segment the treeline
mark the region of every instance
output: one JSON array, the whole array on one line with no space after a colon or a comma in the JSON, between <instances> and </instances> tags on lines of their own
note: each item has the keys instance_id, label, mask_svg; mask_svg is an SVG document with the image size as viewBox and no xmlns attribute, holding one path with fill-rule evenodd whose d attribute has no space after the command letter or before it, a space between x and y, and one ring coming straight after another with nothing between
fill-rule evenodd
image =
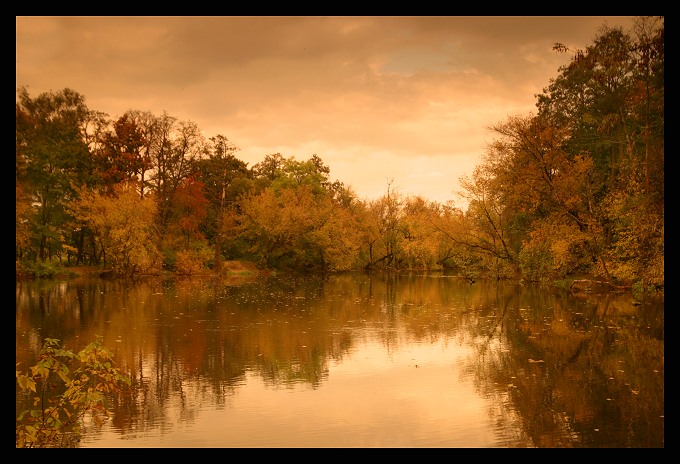
<instances>
[{"instance_id":1,"label":"treeline","mask_svg":"<svg viewBox=\"0 0 680 464\"><path fill-rule=\"evenodd\" d=\"M619 284L662 289L664 279L664 17L640 17L631 31L603 26L586 50L570 50L556 43L555 52L571 53L570 60L537 98L537 115L510 117L492 128L496 137L472 175L461 180L467 210L415 196L402 196L388 183L385 194L377 199L361 199L342 181L330 182L330 169L317 154L304 161L276 153L251 167L236 157L238 149L223 135L205 139L196 125L167 115L131 110L116 119L87 108L84 97L70 88L31 97L25 87L18 88L16 110L16 276L38 274L39 269L54 263L96 265L122 276L169 271L184 274L219 272L223 260L251 260L264 267L316 271L338 271L354 269L458 269L466 275L545 281L588 275Z\"/></svg>"}]
</instances>

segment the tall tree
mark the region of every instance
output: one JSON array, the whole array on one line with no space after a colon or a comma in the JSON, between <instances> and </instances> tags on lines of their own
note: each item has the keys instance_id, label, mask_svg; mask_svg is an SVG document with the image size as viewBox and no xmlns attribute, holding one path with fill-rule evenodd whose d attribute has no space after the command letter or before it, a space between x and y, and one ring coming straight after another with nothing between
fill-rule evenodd
<instances>
[{"instance_id":1,"label":"tall tree","mask_svg":"<svg viewBox=\"0 0 680 464\"><path fill-rule=\"evenodd\" d=\"M153 122L153 142L149 156L151 167L149 181L150 188L158 202L158 226L161 234L165 232L172 213L172 204L171 199L174 193L184 180L195 173L195 163L205 151L205 141L200 130L195 123L188 121L180 121L164 113Z\"/></svg>"},{"instance_id":2,"label":"tall tree","mask_svg":"<svg viewBox=\"0 0 680 464\"><path fill-rule=\"evenodd\" d=\"M61 91L43 93L32 99L25 87L20 87L17 94L16 115L16 146L17 182L35 207L32 221L31 246L25 248L26 254L44 261L60 251L66 234L63 226L70 220L64 206L75 195L71 185L92 178L94 165L90 156L83 131L89 112L82 95L68 88Z\"/></svg>"},{"instance_id":3,"label":"tall tree","mask_svg":"<svg viewBox=\"0 0 680 464\"><path fill-rule=\"evenodd\" d=\"M468 231L462 239L464 245L480 257L481 261L476 267L483 272L487 272L499 277L506 277L515 271L517 267L517 250L512 247L510 233L508 211L500 200L501 196L494 174L482 164L475 168L471 177L465 176L460 180L465 192L464 196L468 199L469 204L466 216L466 221L469 225Z\"/></svg>"},{"instance_id":4,"label":"tall tree","mask_svg":"<svg viewBox=\"0 0 680 464\"><path fill-rule=\"evenodd\" d=\"M251 172L247 169L247 164L235 157L238 148L223 135L219 135L210 138L207 148L207 157L203 157L195 162L197 177L203 183L205 196L208 201L206 219L202 227L206 238L215 246L214 268L215 272L220 272L226 247L228 255L236 252L235 248L237 241L234 218L237 213L239 197L252 189Z\"/></svg>"},{"instance_id":5,"label":"tall tree","mask_svg":"<svg viewBox=\"0 0 680 464\"><path fill-rule=\"evenodd\" d=\"M643 147L640 151L645 154L639 157L644 159L644 179L645 191L650 193L658 203L663 203L664 179L663 158L664 150L664 36L663 17L641 17L635 19L633 30L637 39L634 54L637 76L636 98L633 103L636 107L633 114L637 115L643 134L642 141Z\"/></svg>"},{"instance_id":6,"label":"tall tree","mask_svg":"<svg viewBox=\"0 0 680 464\"><path fill-rule=\"evenodd\" d=\"M282 170L285 159L280 153L267 155L261 162L254 165L252 169L255 178L257 179L266 187L280 175L280 171Z\"/></svg>"},{"instance_id":7,"label":"tall tree","mask_svg":"<svg viewBox=\"0 0 680 464\"><path fill-rule=\"evenodd\" d=\"M399 269L401 260L403 259L402 250L404 239L408 233L403 222L403 197L392 186L392 180L389 180L386 194L375 200L369 201L366 205L366 214L363 220L367 233L363 236L368 242L364 244L364 255L365 261L364 268L369 269L379 266L395 269Z\"/></svg>"},{"instance_id":8,"label":"tall tree","mask_svg":"<svg viewBox=\"0 0 680 464\"><path fill-rule=\"evenodd\" d=\"M149 174L154 168L153 159L153 151L158 145L158 140L161 132L158 127L162 127L163 119L158 117L147 111L129 110L124 115L135 127L137 133L140 137L140 143L138 146L139 164L138 175L140 190L140 196L143 198L150 185Z\"/></svg>"},{"instance_id":9,"label":"tall tree","mask_svg":"<svg viewBox=\"0 0 680 464\"><path fill-rule=\"evenodd\" d=\"M141 198L143 195L142 175L149 168L142 154L142 148L144 144L144 138L141 130L135 121L125 114L113 123L113 130L105 135L102 150L96 152L98 165L102 178L103 184L110 188L123 182L134 181L139 181Z\"/></svg>"},{"instance_id":10,"label":"tall tree","mask_svg":"<svg viewBox=\"0 0 680 464\"><path fill-rule=\"evenodd\" d=\"M663 261L663 206L658 200L664 196L651 192L647 180L651 172L660 173L656 160L663 159L663 144L652 144L651 121L659 121L654 137L663 132L658 95L663 93L663 84L656 90L653 85L660 81L651 74L663 69L662 32L638 34L648 38L639 43L621 30L603 27L593 43L584 50L576 50L570 63L559 69L559 74L538 98L539 114L534 117L512 117L492 128L500 138L492 143L482 165L478 166L472 178L462 181L470 203L468 211L475 233L468 242L482 253L517 267L529 278L553 278L589 272L615 282L664 281L658 267ZM661 57L652 65L651 56ZM557 43L557 51L568 50Z\"/></svg>"}]
</instances>

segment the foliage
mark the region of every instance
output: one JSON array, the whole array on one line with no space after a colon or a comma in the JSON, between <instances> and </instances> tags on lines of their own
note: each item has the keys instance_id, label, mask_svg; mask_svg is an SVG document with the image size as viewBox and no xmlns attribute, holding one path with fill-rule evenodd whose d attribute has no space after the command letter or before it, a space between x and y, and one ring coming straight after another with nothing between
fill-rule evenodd
<instances>
[{"instance_id":1,"label":"foliage","mask_svg":"<svg viewBox=\"0 0 680 464\"><path fill-rule=\"evenodd\" d=\"M156 224L160 234L164 234L173 216L174 208L173 199L177 190L184 184L185 180L194 174L196 170L196 164L206 150L206 143L199 129L193 122L180 121L165 114L154 122L154 140L150 154L151 172L149 184L157 205Z\"/></svg>"},{"instance_id":2,"label":"foliage","mask_svg":"<svg viewBox=\"0 0 680 464\"><path fill-rule=\"evenodd\" d=\"M644 287L658 287L663 286L664 267L664 236L663 211L658 211L653 204L649 204L645 196L629 193L618 192L617 194L608 196L603 203L603 207L607 212L607 216L612 218L613 228L615 232L609 252L611 265L609 271L617 280L638 282Z\"/></svg>"},{"instance_id":3,"label":"foliage","mask_svg":"<svg viewBox=\"0 0 680 464\"><path fill-rule=\"evenodd\" d=\"M126 183L113 186L113 195L101 194L79 188L80 198L72 202L70 207L76 217L92 231L101 247L105 267L112 269L116 274L124 276L157 271L160 266L160 254L156 247L157 241L154 237L154 221L156 213L156 204L152 197L140 198L134 183Z\"/></svg>"},{"instance_id":4,"label":"foliage","mask_svg":"<svg viewBox=\"0 0 680 464\"><path fill-rule=\"evenodd\" d=\"M247 164L233 156L238 148L231 144L226 137L219 135L209 139L210 143L207 148L207 157L202 157L196 161L194 174L196 181L201 182L203 187L203 195L207 201L205 205L205 218L200 225L200 230L205 237L216 246L222 246L225 238L221 234L225 232L222 228L224 220L224 216L234 209L239 197L253 188L252 173L247 168Z\"/></svg>"},{"instance_id":5,"label":"foliage","mask_svg":"<svg viewBox=\"0 0 680 464\"><path fill-rule=\"evenodd\" d=\"M99 427L109 415L108 401L111 396L131 384L131 379L123 374L114 366L111 352L102 345L102 339L97 339L77 353L59 347L59 340L47 338L38 356L37 363L25 372L16 371L17 389L31 396L34 408L20 412L16 419L16 448L76 447L79 442L81 427L86 416L90 417Z\"/></svg>"},{"instance_id":6,"label":"foliage","mask_svg":"<svg viewBox=\"0 0 680 464\"><path fill-rule=\"evenodd\" d=\"M99 171L104 184L110 186L129 181L137 181L142 177L142 173L150 168L148 157L143 157L143 148L145 144L144 134L142 128L130 114L125 114L113 123L113 131L103 135L103 146L97 157Z\"/></svg>"},{"instance_id":7,"label":"foliage","mask_svg":"<svg viewBox=\"0 0 680 464\"><path fill-rule=\"evenodd\" d=\"M573 55L537 97L538 114L512 116L491 126L495 138L471 175L460 179L467 210L398 194L389 181L385 195L373 200L360 200L341 181L330 181L330 169L316 153L302 162L275 152L250 168L234 156L238 149L222 134L205 141L197 125L170 116L130 110L116 120L87 109L82 96L69 89L31 98L25 88L17 89L16 192L16 245L17 275L37 271L36 275L50 275L49 264L63 258L111 268L121 276L164 269L191 274L210 268L219 273L223 260L250 259L261 265L302 270L340 271L350 269L439 269L456 266L467 276L485 275L543 281L587 274L619 285L663 289L664 278L664 17L639 17L631 32L603 26L586 49L573 50L556 43L555 51Z\"/></svg>"},{"instance_id":8,"label":"foliage","mask_svg":"<svg viewBox=\"0 0 680 464\"><path fill-rule=\"evenodd\" d=\"M663 100L663 22L641 17L636 24L637 37L633 38L622 30L603 27L593 43L584 50L576 50L571 61L538 97L539 115L524 118L515 116L493 127L499 138L491 144L483 163L477 167L472 177L462 181L470 205L468 210L472 232L465 242L479 253L502 263L514 265L523 276L531 280L561 279L571 275L591 274L615 284L663 286ZM567 47L557 44L556 51L568 51Z\"/></svg>"},{"instance_id":9,"label":"foliage","mask_svg":"<svg viewBox=\"0 0 680 464\"><path fill-rule=\"evenodd\" d=\"M362 222L365 228L365 232L362 237L364 241L362 245L362 255L365 269L381 268L388 269L398 269L408 266L405 248L409 235L408 225L405 221L404 200L403 196L392 189L391 180L388 184L386 194L380 198L366 203Z\"/></svg>"},{"instance_id":10,"label":"foliage","mask_svg":"<svg viewBox=\"0 0 680 464\"><path fill-rule=\"evenodd\" d=\"M304 162L298 162L293 158L285 159L279 156L269 157L266 164L257 166L258 175L270 185L240 199L238 216L231 219L238 225L236 233L250 245L248 250L260 265L271 267L285 267L300 270L312 270L337 271L350 269L356 264L359 246L357 217L353 209L355 206L351 192L339 185L328 182L328 170L317 155Z\"/></svg>"},{"instance_id":11,"label":"foliage","mask_svg":"<svg viewBox=\"0 0 680 464\"><path fill-rule=\"evenodd\" d=\"M63 267L60 263L52 261L42 261L32 262L28 262L22 263L23 268L22 272L26 275L30 275L34 278L51 278L62 271Z\"/></svg>"},{"instance_id":12,"label":"foliage","mask_svg":"<svg viewBox=\"0 0 680 464\"><path fill-rule=\"evenodd\" d=\"M20 259L24 251L29 249L31 241L31 231L32 211L30 197L26 195L22 186L17 181L16 188L16 208L15 212L16 216L16 239L15 243L16 249L16 257Z\"/></svg>"},{"instance_id":13,"label":"foliage","mask_svg":"<svg viewBox=\"0 0 680 464\"><path fill-rule=\"evenodd\" d=\"M184 275L195 275L207 271L212 262L213 256L211 250L204 246L197 246L192 249L181 250L176 253L174 260L174 271L179 274Z\"/></svg>"},{"instance_id":14,"label":"foliage","mask_svg":"<svg viewBox=\"0 0 680 464\"><path fill-rule=\"evenodd\" d=\"M186 248L191 246L192 241L200 241L205 237L201 231L201 226L207 215L206 208L208 201L205 197L203 183L197 180L193 176L183 180L173 195L173 207L167 230L168 234L173 235L179 238L180 245Z\"/></svg>"},{"instance_id":15,"label":"foliage","mask_svg":"<svg viewBox=\"0 0 680 464\"><path fill-rule=\"evenodd\" d=\"M18 90L18 100L16 106L16 145L17 185L21 188L17 193L18 207L21 221L17 224L21 249L25 258L46 260L59 253L63 244L64 226L71 220L65 210L68 200L74 194L70 182L77 181L86 184L92 183L94 164L84 140L83 128L88 112L83 96L70 89L52 93L43 93L34 99L30 97L25 87ZM25 234L27 225L31 228L28 246Z\"/></svg>"}]
</instances>

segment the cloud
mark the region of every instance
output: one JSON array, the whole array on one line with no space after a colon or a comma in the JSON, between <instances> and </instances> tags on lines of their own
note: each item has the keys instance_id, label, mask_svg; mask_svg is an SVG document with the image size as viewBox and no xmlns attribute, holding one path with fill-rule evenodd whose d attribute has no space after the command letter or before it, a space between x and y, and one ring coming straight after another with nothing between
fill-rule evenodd
<instances>
[{"instance_id":1,"label":"cloud","mask_svg":"<svg viewBox=\"0 0 680 464\"><path fill-rule=\"evenodd\" d=\"M461 174L471 173L492 136L486 128L513 115L526 115L535 109L535 98L570 58L551 51L555 42L582 48L590 44L602 24L631 26L631 17L17 17L17 86L26 85L31 95L68 87L84 95L89 108L118 117L131 108L195 122L207 138L221 133L241 149L237 155L251 166L273 152L303 160L317 153L338 179L353 187L362 198L384 194L388 177L407 194L416 193L441 202L452 198Z\"/></svg>"}]
</instances>

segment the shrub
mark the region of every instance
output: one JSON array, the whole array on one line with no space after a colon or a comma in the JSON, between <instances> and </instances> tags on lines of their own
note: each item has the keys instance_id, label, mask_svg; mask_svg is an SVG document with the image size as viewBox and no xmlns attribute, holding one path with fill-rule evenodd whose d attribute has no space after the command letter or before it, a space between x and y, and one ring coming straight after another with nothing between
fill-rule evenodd
<instances>
[{"instance_id":1,"label":"shrub","mask_svg":"<svg viewBox=\"0 0 680 464\"><path fill-rule=\"evenodd\" d=\"M38 356L37 364L33 366L25 373L16 370L17 393L31 395L34 408L20 412L16 419L16 448L53 448L76 447L81 439L80 431L85 416L89 414L96 425L101 426L110 413L107 404L108 397L131 384L131 379L123 374L113 366L111 351L102 346L101 338L96 340L77 353L59 347L59 340L47 338Z\"/></svg>"}]
</instances>

